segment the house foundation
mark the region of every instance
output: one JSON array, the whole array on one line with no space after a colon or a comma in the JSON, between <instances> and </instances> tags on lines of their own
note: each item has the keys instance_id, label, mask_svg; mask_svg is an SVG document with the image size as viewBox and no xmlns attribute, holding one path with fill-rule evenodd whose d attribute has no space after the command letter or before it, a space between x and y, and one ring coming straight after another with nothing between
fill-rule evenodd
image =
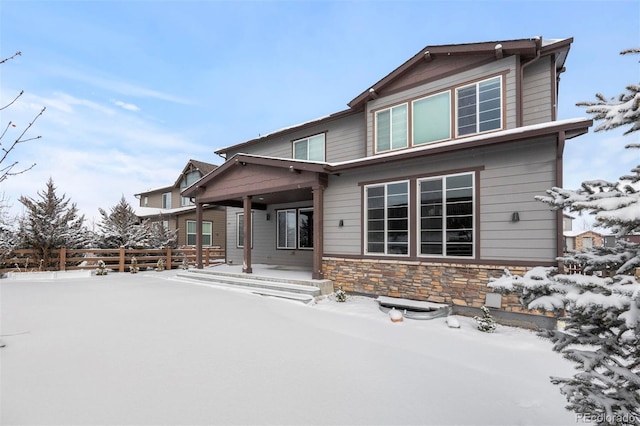
<instances>
[{"instance_id":1,"label":"house foundation","mask_svg":"<svg viewBox=\"0 0 640 426\"><path fill-rule=\"evenodd\" d=\"M334 289L339 287L348 292L370 295L379 295L440 303L447 303L455 306L477 308L488 304L487 295L493 296L491 289L487 285L491 278L501 277L505 269L509 269L512 273L520 275L532 268L524 266L510 266L452 263L438 263L418 261L359 259L323 257L324 278L334 281ZM499 308L504 311L519 313L535 313L522 308L516 294L502 295Z\"/></svg>"}]
</instances>

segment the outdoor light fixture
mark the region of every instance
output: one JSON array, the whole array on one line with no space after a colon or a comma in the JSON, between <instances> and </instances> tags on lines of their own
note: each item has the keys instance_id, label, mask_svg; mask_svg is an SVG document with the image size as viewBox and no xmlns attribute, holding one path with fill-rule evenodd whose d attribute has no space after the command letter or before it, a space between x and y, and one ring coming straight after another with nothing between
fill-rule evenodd
<instances>
[{"instance_id":1,"label":"outdoor light fixture","mask_svg":"<svg viewBox=\"0 0 640 426\"><path fill-rule=\"evenodd\" d=\"M339 227L343 227L344 226L344 222L341 218L341 220L339 220Z\"/></svg>"},{"instance_id":2,"label":"outdoor light fixture","mask_svg":"<svg viewBox=\"0 0 640 426\"><path fill-rule=\"evenodd\" d=\"M270 217L271 218L269 213L267 213L266 216L266 221L270 221Z\"/></svg>"},{"instance_id":3,"label":"outdoor light fixture","mask_svg":"<svg viewBox=\"0 0 640 426\"><path fill-rule=\"evenodd\" d=\"M512 214L511 221L514 222L518 222L520 220L519 213L517 212L513 212Z\"/></svg>"}]
</instances>

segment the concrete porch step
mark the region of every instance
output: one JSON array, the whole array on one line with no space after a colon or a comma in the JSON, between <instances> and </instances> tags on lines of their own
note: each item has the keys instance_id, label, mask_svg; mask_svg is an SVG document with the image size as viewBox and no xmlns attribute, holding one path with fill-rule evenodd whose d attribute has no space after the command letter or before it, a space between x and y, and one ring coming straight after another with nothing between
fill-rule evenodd
<instances>
[{"instance_id":1,"label":"concrete porch step","mask_svg":"<svg viewBox=\"0 0 640 426\"><path fill-rule=\"evenodd\" d=\"M289 280L270 277L231 273L218 272L210 270L196 270L194 269L176 274L175 279L194 281L209 285L240 289L256 294L283 298L302 301L308 303L321 294L321 288L310 284L304 280ZM322 280L310 280L313 281L324 281Z\"/></svg>"}]
</instances>

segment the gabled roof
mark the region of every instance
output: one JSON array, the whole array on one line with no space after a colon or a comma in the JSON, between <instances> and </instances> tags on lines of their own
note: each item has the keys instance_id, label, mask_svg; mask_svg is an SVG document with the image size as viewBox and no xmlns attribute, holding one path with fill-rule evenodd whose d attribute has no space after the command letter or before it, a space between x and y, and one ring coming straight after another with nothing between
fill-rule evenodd
<instances>
[{"instance_id":1,"label":"gabled roof","mask_svg":"<svg viewBox=\"0 0 640 426\"><path fill-rule=\"evenodd\" d=\"M199 170L202 174L203 177L219 166L212 164L197 160L190 159L186 164L182 171L178 176L176 180L172 185L155 188L144 191L135 194L133 195L138 196L142 194L146 194L158 192L169 192L175 188L179 188L182 177L187 173L192 170Z\"/></svg>"},{"instance_id":2,"label":"gabled roof","mask_svg":"<svg viewBox=\"0 0 640 426\"><path fill-rule=\"evenodd\" d=\"M542 55L560 51L564 52L555 65L560 70L564 65L566 56L573 38L556 40L544 39L540 37L535 38L501 41L495 41L475 43L428 46L422 49L411 58L348 103L351 108L357 108L369 100L375 98L376 94L400 78L410 70L425 61L429 62L440 57L471 56L483 56L492 57L497 60L510 55L520 55L524 60L535 58L538 54Z\"/></svg>"},{"instance_id":3,"label":"gabled roof","mask_svg":"<svg viewBox=\"0 0 640 426\"><path fill-rule=\"evenodd\" d=\"M198 160L190 159L185 166L181 173L176 180L173 186L175 188L180 186L180 182L184 175L192 171L196 170L201 172L202 176L206 175L219 166Z\"/></svg>"}]
</instances>

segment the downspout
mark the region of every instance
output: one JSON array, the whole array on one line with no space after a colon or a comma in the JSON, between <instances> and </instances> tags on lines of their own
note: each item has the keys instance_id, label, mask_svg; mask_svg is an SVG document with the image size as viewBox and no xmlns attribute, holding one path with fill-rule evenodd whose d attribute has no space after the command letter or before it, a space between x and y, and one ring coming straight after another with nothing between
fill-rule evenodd
<instances>
[{"instance_id":1,"label":"downspout","mask_svg":"<svg viewBox=\"0 0 640 426\"><path fill-rule=\"evenodd\" d=\"M517 123L517 127L522 127L523 123L524 93L524 72L525 68L537 61L538 61L541 55L541 37L535 38L536 48L536 55L534 58L520 66L520 73L519 78L520 80L518 97L519 99L518 106Z\"/></svg>"},{"instance_id":2,"label":"downspout","mask_svg":"<svg viewBox=\"0 0 640 426\"><path fill-rule=\"evenodd\" d=\"M556 159L556 187L563 188L563 153L565 145L566 136L564 131L558 133ZM556 254L558 258L564 255L563 226L563 209L558 209L556 212L556 237L557 241L556 250ZM559 261L557 261L558 270L562 273L564 265Z\"/></svg>"}]
</instances>

